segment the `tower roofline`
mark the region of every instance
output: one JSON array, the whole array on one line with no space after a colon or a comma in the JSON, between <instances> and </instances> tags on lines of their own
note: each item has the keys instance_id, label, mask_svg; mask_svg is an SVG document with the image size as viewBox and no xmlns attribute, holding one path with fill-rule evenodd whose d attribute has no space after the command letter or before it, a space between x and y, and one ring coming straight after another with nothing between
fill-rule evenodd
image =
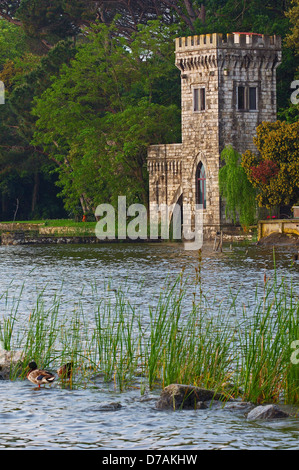
<instances>
[{"instance_id":1,"label":"tower roofline","mask_svg":"<svg viewBox=\"0 0 299 470\"><path fill-rule=\"evenodd\" d=\"M175 49L176 53L184 52L190 52L202 49L240 48L245 49L266 49L281 50L281 37L275 35L271 36L257 33L251 33L235 32L228 34L223 34L219 33L207 34L176 38L175 43L176 47Z\"/></svg>"}]
</instances>

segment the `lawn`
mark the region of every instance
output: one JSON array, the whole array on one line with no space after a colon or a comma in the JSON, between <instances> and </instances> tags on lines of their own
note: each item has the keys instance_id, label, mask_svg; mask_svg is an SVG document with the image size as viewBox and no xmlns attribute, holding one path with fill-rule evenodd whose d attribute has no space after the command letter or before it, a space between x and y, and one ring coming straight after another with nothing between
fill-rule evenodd
<instances>
[{"instance_id":1,"label":"lawn","mask_svg":"<svg viewBox=\"0 0 299 470\"><path fill-rule=\"evenodd\" d=\"M12 222L14 221L4 221L0 222L0 224L13 224L11 223L20 224L43 224L44 226L53 227L80 227L91 228L95 227L96 223L96 221L90 222L77 222L73 219L56 219L50 220L47 219L43 220L34 220L18 221Z\"/></svg>"}]
</instances>

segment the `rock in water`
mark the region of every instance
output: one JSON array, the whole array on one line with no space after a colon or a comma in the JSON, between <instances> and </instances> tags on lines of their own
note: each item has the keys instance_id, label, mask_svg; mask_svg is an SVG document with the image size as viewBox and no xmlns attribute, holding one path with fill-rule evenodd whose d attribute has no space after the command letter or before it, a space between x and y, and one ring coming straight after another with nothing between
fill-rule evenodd
<instances>
[{"instance_id":1,"label":"rock in water","mask_svg":"<svg viewBox=\"0 0 299 470\"><path fill-rule=\"evenodd\" d=\"M198 403L213 400L227 400L226 396L222 394L218 394L213 391L189 385L176 384L172 384L164 388L156 404L156 409L171 409L175 410L180 409L197 409L197 403L199 409L204 407Z\"/></svg>"},{"instance_id":2,"label":"rock in water","mask_svg":"<svg viewBox=\"0 0 299 470\"><path fill-rule=\"evenodd\" d=\"M290 416L290 415L282 410L276 405L271 404L269 405L262 406L258 406L249 412L247 416L247 419L252 421L253 420L259 420L263 419L266 420L277 419L286 418Z\"/></svg>"},{"instance_id":3,"label":"rock in water","mask_svg":"<svg viewBox=\"0 0 299 470\"><path fill-rule=\"evenodd\" d=\"M120 410L122 407L121 403L117 402L113 403L104 403L99 405L99 406L88 409L87 411L98 412L107 412Z\"/></svg>"},{"instance_id":4,"label":"rock in water","mask_svg":"<svg viewBox=\"0 0 299 470\"><path fill-rule=\"evenodd\" d=\"M21 351L7 351L3 348L3 344L1 344L0 347L0 379L9 379L11 371L15 369L16 367L20 366L23 360L23 352Z\"/></svg>"}]
</instances>

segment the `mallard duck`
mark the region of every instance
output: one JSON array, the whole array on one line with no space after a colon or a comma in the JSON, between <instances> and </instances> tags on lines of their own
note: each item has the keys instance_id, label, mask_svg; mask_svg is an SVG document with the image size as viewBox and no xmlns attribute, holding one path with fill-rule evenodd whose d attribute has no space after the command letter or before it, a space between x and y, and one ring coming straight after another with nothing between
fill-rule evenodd
<instances>
[{"instance_id":1,"label":"mallard duck","mask_svg":"<svg viewBox=\"0 0 299 470\"><path fill-rule=\"evenodd\" d=\"M57 373L60 378L65 379L70 379L72 375L73 369L73 362L69 362L57 369Z\"/></svg>"},{"instance_id":2,"label":"mallard duck","mask_svg":"<svg viewBox=\"0 0 299 470\"><path fill-rule=\"evenodd\" d=\"M52 384L55 379L55 375L45 370L38 369L37 364L33 361L29 363L29 370L27 374L27 376L28 380L35 384L40 388L41 383L42 384Z\"/></svg>"}]
</instances>

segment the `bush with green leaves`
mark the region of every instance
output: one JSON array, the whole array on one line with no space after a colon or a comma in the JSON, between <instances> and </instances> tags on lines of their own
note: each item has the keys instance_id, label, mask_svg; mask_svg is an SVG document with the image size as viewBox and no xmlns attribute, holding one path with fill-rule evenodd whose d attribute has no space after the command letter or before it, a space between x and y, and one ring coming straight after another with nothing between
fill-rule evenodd
<instances>
[{"instance_id":1,"label":"bush with green leaves","mask_svg":"<svg viewBox=\"0 0 299 470\"><path fill-rule=\"evenodd\" d=\"M225 201L225 212L227 217L231 217L235 224L238 220L244 228L253 224L256 220L256 192L253 186L248 179L244 170L241 164L241 155L230 146L228 146L221 152L221 158L225 163L219 171L219 186L221 195Z\"/></svg>"}]
</instances>

